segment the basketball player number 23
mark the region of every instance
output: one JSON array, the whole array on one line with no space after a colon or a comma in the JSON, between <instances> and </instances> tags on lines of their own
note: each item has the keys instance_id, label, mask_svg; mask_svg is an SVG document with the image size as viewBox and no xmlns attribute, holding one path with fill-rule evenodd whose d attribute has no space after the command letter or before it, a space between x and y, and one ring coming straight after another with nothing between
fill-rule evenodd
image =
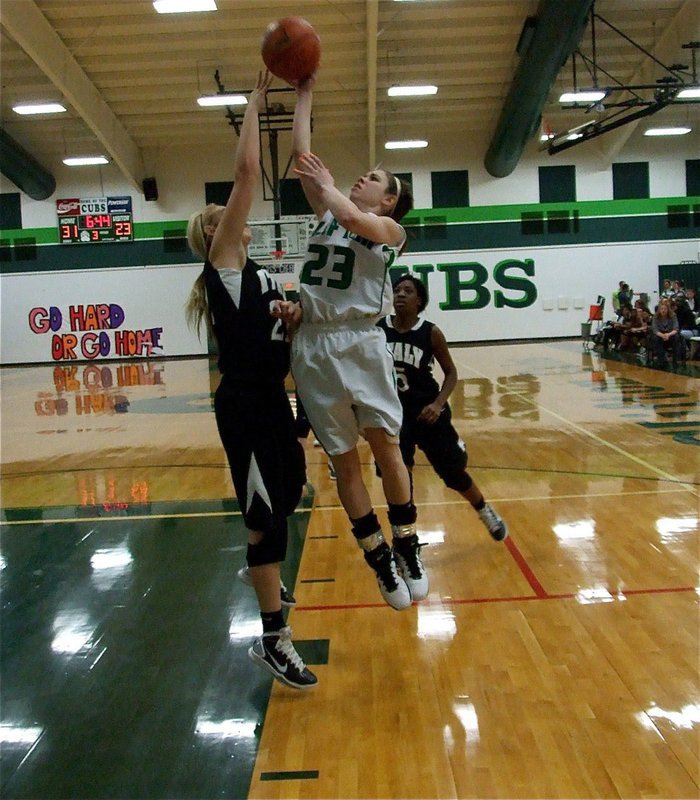
<instances>
[{"instance_id":1,"label":"basketball player number 23","mask_svg":"<svg viewBox=\"0 0 700 800\"><path fill-rule=\"evenodd\" d=\"M342 290L351 286L355 256L355 252L349 248L336 244L332 249L324 245L311 243L308 248L309 254L316 254L318 258L308 260L304 265L299 282L309 285L321 285L324 281L328 287ZM313 274L322 270L330 262L332 278Z\"/></svg>"}]
</instances>

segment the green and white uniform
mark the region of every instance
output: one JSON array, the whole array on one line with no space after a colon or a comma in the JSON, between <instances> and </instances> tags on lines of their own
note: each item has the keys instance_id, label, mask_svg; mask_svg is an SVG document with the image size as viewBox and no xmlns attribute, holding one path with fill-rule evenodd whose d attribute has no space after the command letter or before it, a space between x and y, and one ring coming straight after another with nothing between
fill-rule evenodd
<instances>
[{"instance_id":1,"label":"green and white uniform","mask_svg":"<svg viewBox=\"0 0 700 800\"><path fill-rule=\"evenodd\" d=\"M331 212L327 210L310 239L306 259L300 279L300 298L304 319L292 343L292 369L299 394L317 438L331 456L347 452L357 444L359 434L366 428L383 428L391 437L397 437L401 428L402 412L396 389L392 356L388 349L384 335L374 324L391 311L393 296L388 270L395 260L403 242L397 247L375 243L351 233L338 224Z\"/></svg>"}]
</instances>

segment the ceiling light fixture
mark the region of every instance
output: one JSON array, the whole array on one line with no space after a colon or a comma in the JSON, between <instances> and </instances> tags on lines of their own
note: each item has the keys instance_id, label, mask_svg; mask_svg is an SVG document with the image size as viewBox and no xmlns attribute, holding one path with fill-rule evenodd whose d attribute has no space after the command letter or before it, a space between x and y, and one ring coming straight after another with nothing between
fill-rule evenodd
<instances>
[{"instance_id":1,"label":"ceiling light fixture","mask_svg":"<svg viewBox=\"0 0 700 800\"><path fill-rule=\"evenodd\" d=\"M248 101L244 94L221 94L206 96L202 96L197 99L197 103L203 107L214 107L227 106L246 105Z\"/></svg>"},{"instance_id":2,"label":"ceiling light fixture","mask_svg":"<svg viewBox=\"0 0 700 800\"><path fill-rule=\"evenodd\" d=\"M606 95L606 92L601 90L594 89L592 90L582 90L562 93L559 99L559 103L588 103L597 102L604 99Z\"/></svg>"},{"instance_id":3,"label":"ceiling light fixture","mask_svg":"<svg viewBox=\"0 0 700 800\"><path fill-rule=\"evenodd\" d=\"M387 150L398 149L411 149L424 148L428 146L428 142L424 140L397 140L393 141L387 141L384 146Z\"/></svg>"},{"instance_id":4,"label":"ceiling light fixture","mask_svg":"<svg viewBox=\"0 0 700 800\"><path fill-rule=\"evenodd\" d=\"M103 165L109 163L108 159L103 155L97 156L69 157L63 158L63 163L69 166Z\"/></svg>"},{"instance_id":5,"label":"ceiling light fixture","mask_svg":"<svg viewBox=\"0 0 700 800\"><path fill-rule=\"evenodd\" d=\"M438 87L434 85L417 85L415 86L392 86L387 91L388 96L398 97L436 95Z\"/></svg>"},{"instance_id":6,"label":"ceiling light fixture","mask_svg":"<svg viewBox=\"0 0 700 800\"><path fill-rule=\"evenodd\" d=\"M25 104L20 104L13 106L13 111L18 114L23 115L29 115L48 114L65 112L66 108L62 105L58 103L29 103Z\"/></svg>"},{"instance_id":7,"label":"ceiling light fixture","mask_svg":"<svg viewBox=\"0 0 700 800\"><path fill-rule=\"evenodd\" d=\"M691 128L687 126L678 126L674 127L667 127L649 128L644 133L645 136L667 136L684 135L691 132Z\"/></svg>"},{"instance_id":8,"label":"ceiling light fixture","mask_svg":"<svg viewBox=\"0 0 700 800\"><path fill-rule=\"evenodd\" d=\"M676 94L676 99L700 99L700 86L692 86L683 89Z\"/></svg>"},{"instance_id":9,"label":"ceiling light fixture","mask_svg":"<svg viewBox=\"0 0 700 800\"><path fill-rule=\"evenodd\" d=\"M177 13L188 13L206 11L217 11L216 0L154 0L153 5L154 9L160 14Z\"/></svg>"}]
</instances>

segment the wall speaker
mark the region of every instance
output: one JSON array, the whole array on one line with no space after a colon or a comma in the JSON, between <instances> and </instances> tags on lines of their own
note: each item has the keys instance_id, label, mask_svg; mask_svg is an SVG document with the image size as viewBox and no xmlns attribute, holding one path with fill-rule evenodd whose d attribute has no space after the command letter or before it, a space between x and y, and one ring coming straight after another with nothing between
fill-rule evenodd
<instances>
[{"instance_id":1,"label":"wall speaker","mask_svg":"<svg viewBox=\"0 0 700 800\"><path fill-rule=\"evenodd\" d=\"M143 179L142 184L144 195L146 201L157 201L159 196L156 179L155 177L148 177Z\"/></svg>"}]
</instances>

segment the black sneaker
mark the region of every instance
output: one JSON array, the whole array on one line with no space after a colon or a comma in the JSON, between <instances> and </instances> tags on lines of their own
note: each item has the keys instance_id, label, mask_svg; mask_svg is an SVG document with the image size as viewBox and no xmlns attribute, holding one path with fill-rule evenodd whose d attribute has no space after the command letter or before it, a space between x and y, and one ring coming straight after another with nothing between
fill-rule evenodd
<instances>
[{"instance_id":1,"label":"black sneaker","mask_svg":"<svg viewBox=\"0 0 700 800\"><path fill-rule=\"evenodd\" d=\"M424 566L421 561L420 554L421 545L416 534L412 534L408 536L394 536L392 544L394 556L400 573L407 585L414 601L420 601L427 597L429 590L429 580Z\"/></svg>"},{"instance_id":2,"label":"black sneaker","mask_svg":"<svg viewBox=\"0 0 700 800\"><path fill-rule=\"evenodd\" d=\"M399 573L391 550L387 544L384 542L373 550L363 552L364 557L368 565L374 570L379 588L383 598L394 610L403 610L410 607L412 601L410 591L406 583Z\"/></svg>"},{"instance_id":3,"label":"black sneaker","mask_svg":"<svg viewBox=\"0 0 700 800\"><path fill-rule=\"evenodd\" d=\"M281 605L284 607L291 607L295 606L297 601L285 585L280 578L280 585ZM237 571L237 578L243 583L249 586L253 586L253 582L248 567L245 566Z\"/></svg>"},{"instance_id":4,"label":"black sneaker","mask_svg":"<svg viewBox=\"0 0 700 800\"><path fill-rule=\"evenodd\" d=\"M502 541L507 537L508 533L506 524L497 512L487 503L486 503L483 509L477 512L493 539L497 541Z\"/></svg>"},{"instance_id":5,"label":"black sneaker","mask_svg":"<svg viewBox=\"0 0 700 800\"><path fill-rule=\"evenodd\" d=\"M317 677L308 669L295 649L291 640L292 630L287 626L278 631L264 634L254 642L247 652L251 660L268 671L279 681L293 688L302 689L313 688L318 682Z\"/></svg>"}]
</instances>

